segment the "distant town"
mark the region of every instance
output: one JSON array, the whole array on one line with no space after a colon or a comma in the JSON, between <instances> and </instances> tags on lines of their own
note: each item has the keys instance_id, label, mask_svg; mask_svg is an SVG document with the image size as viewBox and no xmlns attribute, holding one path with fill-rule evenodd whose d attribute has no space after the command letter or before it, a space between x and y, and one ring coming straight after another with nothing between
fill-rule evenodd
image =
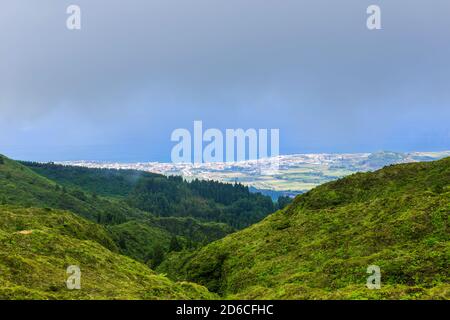
<instances>
[{"instance_id":1,"label":"distant town","mask_svg":"<svg viewBox=\"0 0 450 320\"><path fill-rule=\"evenodd\" d=\"M272 172L263 169L274 159L265 159L236 162L217 162L197 164L187 163L174 163L146 162L130 163L87 161L72 161L58 162L58 164L79 166L91 168L124 169L138 170L168 175L179 175L188 180L198 179L203 180L213 180L232 183L241 183L250 187L252 191L269 195L275 198L281 195L293 196L307 191L321 184L338 179L356 172L363 172L377 170L387 165L412 162L437 160L450 155L450 151L430 152L414 152L406 153L381 151L373 153L323 154L299 154L278 156L279 170Z\"/></svg>"}]
</instances>

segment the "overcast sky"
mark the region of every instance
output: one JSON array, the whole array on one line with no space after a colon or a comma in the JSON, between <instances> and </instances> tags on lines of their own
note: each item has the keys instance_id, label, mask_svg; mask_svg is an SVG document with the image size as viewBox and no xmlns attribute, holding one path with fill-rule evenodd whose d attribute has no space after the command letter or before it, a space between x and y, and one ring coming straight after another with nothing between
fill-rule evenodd
<instances>
[{"instance_id":1,"label":"overcast sky","mask_svg":"<svg viewBox=\"0 0 450 320\"><path fill-rule=\"evenodd\" d=\"M0 6L0 152L14 158L34 160L68 160L169 161L172 144L170 134L176 128L192 128L194 120L202 120L206 128L280 128L281 153L396 151L428 151L450 149L450 0L327 0L70 0L2 0ZM82 30L72 32L66 28L66 8L71 4L79 5L82 11ZM366 9L371 4L378 4L382 11L382 30L369 31L366 26Z\"/></svg>"}]
</instances>

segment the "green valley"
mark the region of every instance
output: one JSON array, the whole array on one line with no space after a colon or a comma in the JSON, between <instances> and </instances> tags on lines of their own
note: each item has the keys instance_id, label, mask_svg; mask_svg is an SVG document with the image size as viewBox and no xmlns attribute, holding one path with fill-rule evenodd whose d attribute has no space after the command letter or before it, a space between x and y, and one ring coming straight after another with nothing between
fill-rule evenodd
<instances>
[{"instance_id":1,"label":"green valley","mask_svg":"<svg viewBox=\"0 0 450 320\"><path fill-rule=\"evenodd\" d=\"M296 197L292 203L286 200L279 204L281 209L274 213L278 205L268 197L252 193L243 185L194 180L188 182L179 177L171 177L131 170L93 169L47 164L19 162L0 156L0 299L345 299L450 299L450 234L449 229L450 197L450 157L438 161L391 165L374 172L352 174L342 179L324 184ZM66 289L66 267L78 264L82 272L82 290ZM374 265L381 269L381 290L369 290L366 286L367 268Z\"/></svg>"},{"instance_id":2,"label":"green valley","mask_svg":"<svg viewBox=\"0 0 450 320\"><path fill-rule=\"evenodd\" d=\"M247 187L220 183L195 181L188 183L175 177L169 178L159 175L130 170L103 170L48 164L17 162L2 156L0 168L0 204L19 205L23 207L51 208L70 211L106 227L121 253L151 265L171 250L170 242L177 242L175 249L193 249L212 241L219 239L241 227L254 223L274 211L274 206L270 198L257 194L250 193Z\"/></svg>"},{"instance_id":3,"label":"green valley","mask_svg":"<svg viewBox=\"0 0 450 320\"><path fill-rule=\"evenodd\" d=\"M406 164L390 166L372 173L358 173L337 181L325 184L297 197L294 203L257 224L208 245L194 253L174 253L157 269L175 279L187 279L201 284L227 298L252 299L450 299L450 235L449 224L450 202L450 157L436 162ZM370 265L380 266L382 287L379 291L366 289L367 269Z\"/></svg>"}]
</instances>

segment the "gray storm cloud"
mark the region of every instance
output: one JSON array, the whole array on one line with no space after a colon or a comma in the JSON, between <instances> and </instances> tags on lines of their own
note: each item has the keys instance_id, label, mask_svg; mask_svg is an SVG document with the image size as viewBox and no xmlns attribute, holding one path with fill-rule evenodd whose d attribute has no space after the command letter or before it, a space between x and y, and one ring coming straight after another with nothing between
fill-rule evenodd
<instances>
[{"instance_id":1,"label":"gray storm cloud","mask_svg":"<svg viewBox=\"0 0 450 320\"><path fill-rule=\"evenodd\" d=\"M219 125L228 125L227 121L244 127L249 119L256 119L259 125L286 127L286 133L296 136L291 145L304 138L306 132L327 128L317 139L325 139L333 128L362 129L370 117L374 121L384 120L394 128L394 121L406 115L417 121L415 115L425 110L436 117L448 116L449 101L450 2L443 0L427 1L327 0L268 0L264 1L252 0L135 0L125 1L103 0L40 1L4 0L0 6L0 124L8 130L18 130L17 143L26 143L19 137L42 123L47 123L63 110L70 110L84 119L67 125L90 127L89 122L105 122L104 134L114 138L115 124L125 119L124 125L138 122L143 117L158 130L158 119L173 120L175 125L186 123L172 118L175 111L183 120L198 117L209 119ZM382 30L371 32L366 29L366 8L371 4L379 4L382 9ZM80 5L82 12L82 30L69 32L66 27L66 8L71 4ZM305 132L297 132L294 120L303 125ZM224 123L214 120L219 115ZM344 139L347 131L341 131Z\"/></svg>"}]
</instances>

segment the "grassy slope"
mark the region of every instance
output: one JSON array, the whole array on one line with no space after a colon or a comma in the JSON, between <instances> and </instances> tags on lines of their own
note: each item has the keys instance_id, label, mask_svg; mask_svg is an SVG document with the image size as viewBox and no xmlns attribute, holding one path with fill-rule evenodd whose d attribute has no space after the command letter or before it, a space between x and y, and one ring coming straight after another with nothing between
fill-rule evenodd
<instances>
[{"instance_id":1,"label":"grassy slope","mask_svg":"<svg viewBox=\"0 0 450 320\"><path fill-rule=\"evenodd\" d=\"M436 162L399 165L387 167L373 173L356 174L340 180L323 185L297 198L291 206L268 217L262 222L206 246L193 254L174 253L158 268L174 279L187 279L205 285L210 289L230 298L255 298L308 299L341 298L360 299L371 298L402 299L423 298L450 299L450 236L449 223L450 201L450 157ZM381 266L382 278L382 290L368 290L365 286L367 277L366 270L369 265Z\"/></svg>"},{"instance_id":2,"label":"grassy slope","mask_svg":"<svg viewBox=\"0 0 450 320\"><path fill-rule=\"evenodd\" d=\"M117 254L115 245L104 228L68 212L46 209L0 206L0 299L197 299L214 297L203 287L186 282L175 283L162 276L155 273L146 266L127 257ZM81 290L67 290L65 283L67 278L66 269L69 265L78 265L81 270Z\"/></svg>"}]
</instances>

